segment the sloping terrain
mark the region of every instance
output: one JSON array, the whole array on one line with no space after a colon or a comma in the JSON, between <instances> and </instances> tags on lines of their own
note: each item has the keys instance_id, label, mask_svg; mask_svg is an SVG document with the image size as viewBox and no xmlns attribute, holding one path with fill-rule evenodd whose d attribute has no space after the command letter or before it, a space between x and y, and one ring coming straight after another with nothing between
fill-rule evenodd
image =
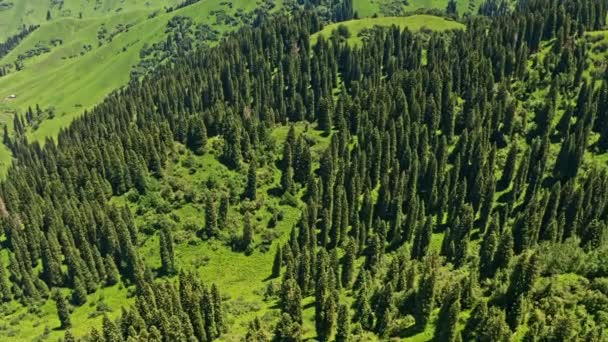
<instances>
[{"instance_id":1,"label":"sloping terrain","mask_svg":"<svg viewBox=\"0 0 608 342\"><path fill-rule=\"evenodd\" d=\"M113 15L79 19L71 17L55 19L43 24L10 53L0 60L0 65L12 65L19 60L22 69L0 78L0 122L7 123L12 131L12 120L15 113L22 113L29 108L37 105L52 114L46 114L26 131L30 140L43 141L47 137L53 137L76 117L99 102L111 92L127 84L131 77L131 73L141 60L142 49L166 40L169 33L168 24L171 19L179 16L191 18L193 23L192 32L200 24L205 24L202 34L214 34L204 44L211 45L216 43L223 33L234 30L241 26L244 20L251 20L251 12L259 6L256 2L246 1L227 2L220 0L205 0L168 13L159 9L137 9L133 6L118 12L105 10ZM5 147L0 153L0 169L5 170L10 163L9 154ZM280 8L281 1L277 1L275 8ZM15 99L9 99L9 95L16 95Z\"/></svg>"},{"instance_id":2,"label":"sloping terrain","mask_svg":"<svg viewBox=\"0 0 608 342\"><path fill-rule=\"evenodd\" d=\"M436 31L440 31L456 29L463 29L464 25L458 22L437 16L420 14L403 17L392 17L372 18L356 19L344 22L336 23L326 26L319 32L311 36L311 41L314 45L320 35L328 39L334 31L341 27L346 27L348 30L348 42L356 45L362 43L361 34L365 30L370 29L376 26L385 27L396 26L402 29L406 28L413 31L419 31L425 29Z\"/></svg>"}]
</instances>

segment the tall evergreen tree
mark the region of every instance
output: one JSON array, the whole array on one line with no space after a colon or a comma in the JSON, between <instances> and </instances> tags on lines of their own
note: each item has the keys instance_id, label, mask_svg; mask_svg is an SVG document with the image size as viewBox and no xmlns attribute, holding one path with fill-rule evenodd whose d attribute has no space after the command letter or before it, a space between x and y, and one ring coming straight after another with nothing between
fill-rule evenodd
<instances>
[{"instance_id":1,"label":"tall evergreen tree","mask_svg":"<svg viewBox=\"0 0 608 342\"><path fill-rule=\"evenodd\" d=\"M170 225L164 224L160 232L160 246L161 266L161 270L163 274L168 275L173 275L176 271L175 260L173 243L173 239Z\"/></svg>"},{"instance_id":2,"label":"tall evergreen tree","mask_svg":"<svg viewBox=\"0 0 608 342\"><path fill-rule=\"evenodd\" d=\"M67 301L58 289L53 289L53 298L55 302L60 323L62 329L66 329L70 328L72 324L70 317L70 313Z\"/></svg>"},{"instance_id":3,"label":"tall evergreen tree","mask_svg":"<svg viewBox=\"0 0 608 342\"><path fill-rule=\"evenodd\" d=\"M256 200L257 184L257 165L254 159L249 165L249 170L247 176L247 182L243 196L248 199L252 200Z\"/></svg>"}]
</instances>

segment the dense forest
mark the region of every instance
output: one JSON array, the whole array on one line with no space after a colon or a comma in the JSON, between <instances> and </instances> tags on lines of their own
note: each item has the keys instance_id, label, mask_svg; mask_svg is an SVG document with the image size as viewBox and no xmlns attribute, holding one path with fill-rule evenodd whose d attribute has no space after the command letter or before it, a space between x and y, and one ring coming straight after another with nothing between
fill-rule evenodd
<instances>
[{"instance_id":1,"label":"dense forest","mask_svg":"<svg viewBox=\"0 0 608 342\"><path fill-rule=\"evenodd\" d=\"M200 203L205 209L194 235L204 243L216 239L245 254L258 247L251 217L262 207L260 170L278 169L281 185L270 194L298 209L299 216L284 244L270 239L275 262L266 268L270 280L266 298L276 302L279 314L269 322L254 317L247 329L244 341L300 341L303 337L303 298L313 297L315 337L322 342L404 338L429 330L436 341L605 341L608 324L608 176L603 155L608 149L608 71L591 64L586 32L605 29L608 0L521 0L511 10L494 1L482 7L482 15L463 18L467 29L438 33L391 29L375 30L362 46L350 46L337 36L310 44L310 35L320 30L324 21L311 3L291 14L271 16L224 39L217 47L188 53L114 94L61 132L57 140L30 144L22 130L28 118L15 117L15 135L4 134L16 160L1 186L2 248L10 251L0 267L0 300L28 305L49 298L54 299L66 342L77 339L71 331L70 306L82 306L91 292L120 282L131 288L135 303L115 320L104 317L102 329L92 328L86 341L213 341L231 329L220 288L179 265L174 254L176 227L167 208L156 208L163 220L142 228L128 206L116 205L116 197L149 195L156 184L169 184L168 166L183 147L194 155L211 155L244 179L221 187L208 182L203 193L183 189L183 201ZM159 235L160 269L148 268L139 250L146 235ZM293 128L301 123L329 141L321 153L313 151L306 134ZM333 20L353 19L352 4L348 0L334 5ZM289 127L285 140L277 141L271 133L280 127ZM242 233L235 237L227 213L242 225ZM280 213L273 213L272 225L280 221Z\"/></svg>"}]
</instances>

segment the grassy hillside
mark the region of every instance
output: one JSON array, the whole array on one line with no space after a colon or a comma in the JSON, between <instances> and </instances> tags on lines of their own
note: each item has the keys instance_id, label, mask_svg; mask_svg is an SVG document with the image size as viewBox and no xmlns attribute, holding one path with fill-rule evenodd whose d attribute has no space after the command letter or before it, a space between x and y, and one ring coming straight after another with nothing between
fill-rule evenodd
<instances>
[{"instance_id":1,"label":"grassy hillside","mask_svg":"<svg viewBox=\"0 0 608 342\"><path fill-rule=\"evenodd\" d=\"M220 0L208 0L168 13L154 9L145 9L143 5L138 10L132 3L130 12L123 10L111 16L55 19L45 23L27 38L12 52L0 60L0 65L11 64L18 60L20 55L24 55L40 46L50 48L49 52L23 60L23 69L0 78L0 122L10 122L15 112L22 112L29 107L38 104L44 109L53 108L54 117L43 120L40 125L27 131L30 140L43 141L46 136L54 136L77 116L101 101L110 92L129 82L131 69L140 62L140 52L144 46L165 40L167 21L176 16L188 16L196 23L209 23L212 29L220 33L239 28L237 17L241 14L253 11L259 4L249 1L238 1L231 3ZM1 169L10 163L10 155L4 146L0 155ZM98 39L98 35L104 28L107 33L104 40ZM17 95L15 99L6 99L11 94ZM108 36L114 36L110 42Z\"/></svg>"},{"instance_id":2,"label":"grassy hillside","mask_svg":"<svg viewBox=\"0 0 608 342\"><path fill-rule=\"evenodd\" d=\"M64 0L62 5L53 5L51 1L47 0L2 0L0 4L5 3L4 9L0 11L0 40L4 40L7 37L17 32L22 25L40 24L46 21L47 11L50 11L52 19L71 17L76 18L82 16L82 18L104 18L115 15L122 12L130 12L136 10L150 10L159 9L172 6L181 2L180 0L110 0L98 1Z\"/></svg>"},{"instance_id":3,"label":"grassy hillside","mask_svg":"<svg viewBox=\"0 0 608 342\"><path fill-rule=\"evenodd\" d=\"M313 35L310 40L315 43L319 36L323 36L327 38L331 36L332 32L342 25L348 28L350 35L347 42L355 44L361 44L362 40L359 35L363 30L371 28L375 26L397 26L402 29L407 28L413 31L417 31L425 28L439 31L464 28L463 24L440 17L429 15L414 15L406 17L394 17L372 18L366 18L328 25L321 31Z\"/></svg>"},{"instance_id":4,"label":"grassy hillside","mask_svg":"<svg viewBox=\"0 0 608 342\"><path fill-rule=\"evenodd\" d=\"M403 12L414 11L420 9L434 9L445 10L448 0L354 0L355 12L356 10L360 17L370 17L375 15L380 16L389 16L398 15ZM458 13L462 14L467 13L474 13L482 2L484 0L457 0L457 5Z\"/></svg>"}]
</instances>

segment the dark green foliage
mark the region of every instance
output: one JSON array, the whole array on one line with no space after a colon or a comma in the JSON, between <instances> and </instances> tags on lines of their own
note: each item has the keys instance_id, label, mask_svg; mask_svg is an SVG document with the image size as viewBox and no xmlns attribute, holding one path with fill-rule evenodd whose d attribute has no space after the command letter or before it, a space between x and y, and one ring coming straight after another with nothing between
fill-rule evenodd
<instances>
[{"instance_id":1,"label":"dark green foliage","mask_svg":"<svg viewBox=\"0 0 608 342\"><path fill-rule=\"evenodd\" d=\"M3 302L7 302L11 300L11 291L9 285L5 267L3 263L3 262L0 261L0 301Z\"/></svg>"},{"instance_id":2,"label":"dark green foliage","mask_svg":"<svg viewBox=\"0 0 608 342\"><path fill-rule=\"evenodd\" d=\"M70 311L69 310L68 303L64 296L63 296L59 290L55 289L53 292L52 296L55 302L56 307L61 326L62 329L66 329L71 327Z\"/></svg>"},{"instance_id":3,"label":"dark green foliage","mask_svg":"<svg viewBox=\"0 0 608 342\"><path fill-rule=\"evenodd\" d=\"M322 16L293 10L289 15L255 19L255 27L244 28L221 43L162 65L144 82L134 82L111 96L43 146L25 142L34 109L13 117L14 135L5 134L15 160L0 188L3 204L1 227L10 261L5 275L0 267L0 300L34 301L45 298L49 287L70 287L74 304L81 304L99 285L134 284L135 305L116 322L103 319L104 339L211 341L221 336L229 327L217 288L207 288L194 274L180 274L179 285L158 281L139 254L148 227L136 227L148 218L144 205L160 191L163 201L155 213L179 220L180 192L173 177L183 146L208 158L216 158L230 168L230 180L219 185L211 177L191 186L188 205L205 212L199 235L217 246L230 237L235 248L242 221L242 248L252 252L256 227L256 248L267 251L273 238L252 220L280 200L292 202L294 213L301 212L301 222L274 220L277 236L293 227L289 242L277 249L271 275L282 278L279 305L282 316L250 324L248 340L264 340L264 330L273 328L277 341L300 341L303 331L302 299L314 294L315 326L318 340L349 340L349 309L338 304L345 293L353 296L353 333L362 329L386 339L435 328L438 340L456 341L459 312L474 307L464 332L463 340L506 341L522 325L541 339L588 339L605 327L601 278L605 278L606 168L592 158L606 150L606 77L589 62L593 52L583 31L604 29L607 1L532 0L505 7L506 2L487 1L481 12L493 18L467 18L465 31L417 33L395 27L368 32L357 49L335 38L310 45L309 35L328 20L353 18L352 1L315 1L306 5L323 7ZM162 275L177 274L173 242L181 243L188 232L152 224L158 230ZM125 195L142 219L133 220L128 209L113 208L115 197ZM283 147L273 139L286 122L293 123ZM433 328L431 319L439 304L440 319ZM449 1L447 12L456 16L455 1ZM315 120L323 134L307 130ZM275 195L279 170L282 199ZM58 309L68 306L62 298L56 300ZM441 257L434 255L441 240ZM173 19L172 26L187 19Z\"/></svg>"},{"instance_id":4,"label":"dark green foliage","mask_svg":"<svg viewBox=\"0 0 608 342\"><path fill-rule=\"evenodd\" d=\"M244 218L244 222L242 236L242 242L241 240L243 250L250 251L254 247L252 246L254 239L254 229L253 225L251 221L251 217L249 213L246 213L245 217Z\"/></svg>"},{"instance_id":5,"label":"dark green foliage","mask_svg":"<svg viewBox=\"0 0 608 342\"><path fill-rule=\"evenodd\" d=\"M279 322L275 329L275 341L298 342L302 340L302 335L301 328L300 324L293 320L293 319L288 313L283 313L280 318Z\"/></svg>"},{"instance_id":6,"label":"dark green foliage","mask_svg":"<svg viewBox=\"0 0 608 342\"><path fill-rule=\"evenodd\" d=\"M336 342L346 342L350 341L351 332L349 310L346 305L340 305L338 309L337 318L337 329L335 338Z\"/></svg>"},{"instance_id":7,"label":"dark green foliage","mask_svg":"<svg viewBox=\"0 0 608 342\"><path fill-rule=\"evenodd\" d=\"M255 161L252 161L249 166L249 170L247 174L247 181L244 193L243 192L243 197L247 199L254 200L256 199L257 185L257 167Z\"/></svg>"},{"instance_id":8,"label":"dark green foliage","mask_svg":"<svg viewBox=\"0 0 608 342\"><path fill-rule=\"evenodd\" d=\"M351 285L354 277L356 256L356 243L353 239L349 239L345 249L345 253L342 259L341 280L342 286L348 289Z\"/></svg>"},{"instance_id":9,"label":"dark green foliage","mask_svg":"<svg viewBox=\"0 0 608 342\"><path fill-rule=\"evenodd\" d=\"M164 224L160 232L160 245L161 267L161 272L166 275L171 275L176 272L175 257L174 252L173 239L170 225Z\"/></svg>"},{"instance_id":10,"label":"dark green foliage","mask_svg":"<svg viewBox=\"0 0 608 342\"><path fill-rule=\"evenodd\" d=\"M83 282L79 277L76 277L74 281L74 291L72 292L71 301L73 305L80 306L87 302L87 292Z\"/></svg>"},{"instance_id":11,"label":"dark green foliage","mask_svg":"<svg viewBox=\"0 0 608 342\"><path fill-rule=\"evenodd\" d=\"M64 336L64 342L76 342L76 339L72 333L71 330L66 330Z\"/></svg>"},{"instance_id":12,"label":"dark green foliage","mask_svg":"<svg viewBox=\"0 0 608 342\"><path fill-rule=\"evenodd\" d=\"M253 321L250 322L248 328L247 332L245 336L245 342L266 342L270 340L270 339L261 322L257 316Z\"/></svg>"},{"instance_id":13,"label":"dark green foliage","mask_svg":"<svg viewBox=\"0 0 608 342\"><path fill-rule=\"evenodd\" d=\"M212 197L208 196L206 203L205 214L205 233L207 238L217 237L219 233L219 228L217 220L217 211L215 203Z\"/></svg>"},{"instance_id":14,"label":"dark green foliage","mask_svg":"<svg viewBox=\"0 0 608 342\"><path fill-rule=\"evenodd\" d=\"M288 279L283 282L281 290L281 305L282 311L290 316L295 323L301 324L302 320L302 312L301 303L302 297L300 288L297 283L294 279Z\"/></svg>"},{"instance_id":15,"label":"dark green foliage","mask_svg":"<svg viewBox=\"0 0 608 342\"><path fill-rule=\"evenodd\" d=\"M424 330L429 323L430 316L434 308L435 294L435 288L437 280L437 276L436 274L434 256L427 257L424 273L419 283L415 301L416 308L415 311L416 325L419 330Z\"/></svg>"},{"instance_id":16,"label":"dark green foliage","mask_svg":"<svg viewBox=\"0 0 608 342\"><path fill-rule=\"evenodd\" d=\"M192 117L189 122L188 127L188 132L186 144L191 150L197 154L204 154L207 142L207 130L203 120L200 118Z\"/></svg>"},{"instance_id":17,"label":"dark green foliage","mask_svg":"<svg viewBox=\"0 0 608 342\"><path fill-rule=\"evenodd\" d=\"M106 270L106 284L111 286L112 285L116 284L120 279L120 277L119 272L114 261L110 255L107 255L104 261L105 266Z\"/></svg>"},{"instance_id":18,"label":"dark green foliage","mask_svg":"<svg viewBox=\"0 0 608 342\"><path fill-rule=\"evenodd\" d=\"M435 326L434 340L439 341L444 341L448 342L461 341L460 334L458 331L458 316L460 313L460 289L458 286L453 288L451 292L445 300L440 310L436 327Z\"/></svg>"},{"instance_id":19,"label":"dark green foliage","mask_svg":"<svg viewBox=\"0 0 608 342\"><path fill-rule=\"evenodd\" d=\"M332 101L326 98L321 99L319 106L318 123L319 129L324 131L327 135L331 132L332 126L332 115L333 117L332 111L331 104L332 106Z\"/></svg>"},{"instance_id":20,"label":"dark green foliage","mask_svg":"<svg viewBox=\"0 0 608 342\"><path fill-rule=\"evenodd\" d=\"M280 245L276 248L275 257L273 262L272 273L272 277L275 278L279 277L281 272L281 268L283 263L283 258L282 251Z\"/></svg>"}]
</instances>

